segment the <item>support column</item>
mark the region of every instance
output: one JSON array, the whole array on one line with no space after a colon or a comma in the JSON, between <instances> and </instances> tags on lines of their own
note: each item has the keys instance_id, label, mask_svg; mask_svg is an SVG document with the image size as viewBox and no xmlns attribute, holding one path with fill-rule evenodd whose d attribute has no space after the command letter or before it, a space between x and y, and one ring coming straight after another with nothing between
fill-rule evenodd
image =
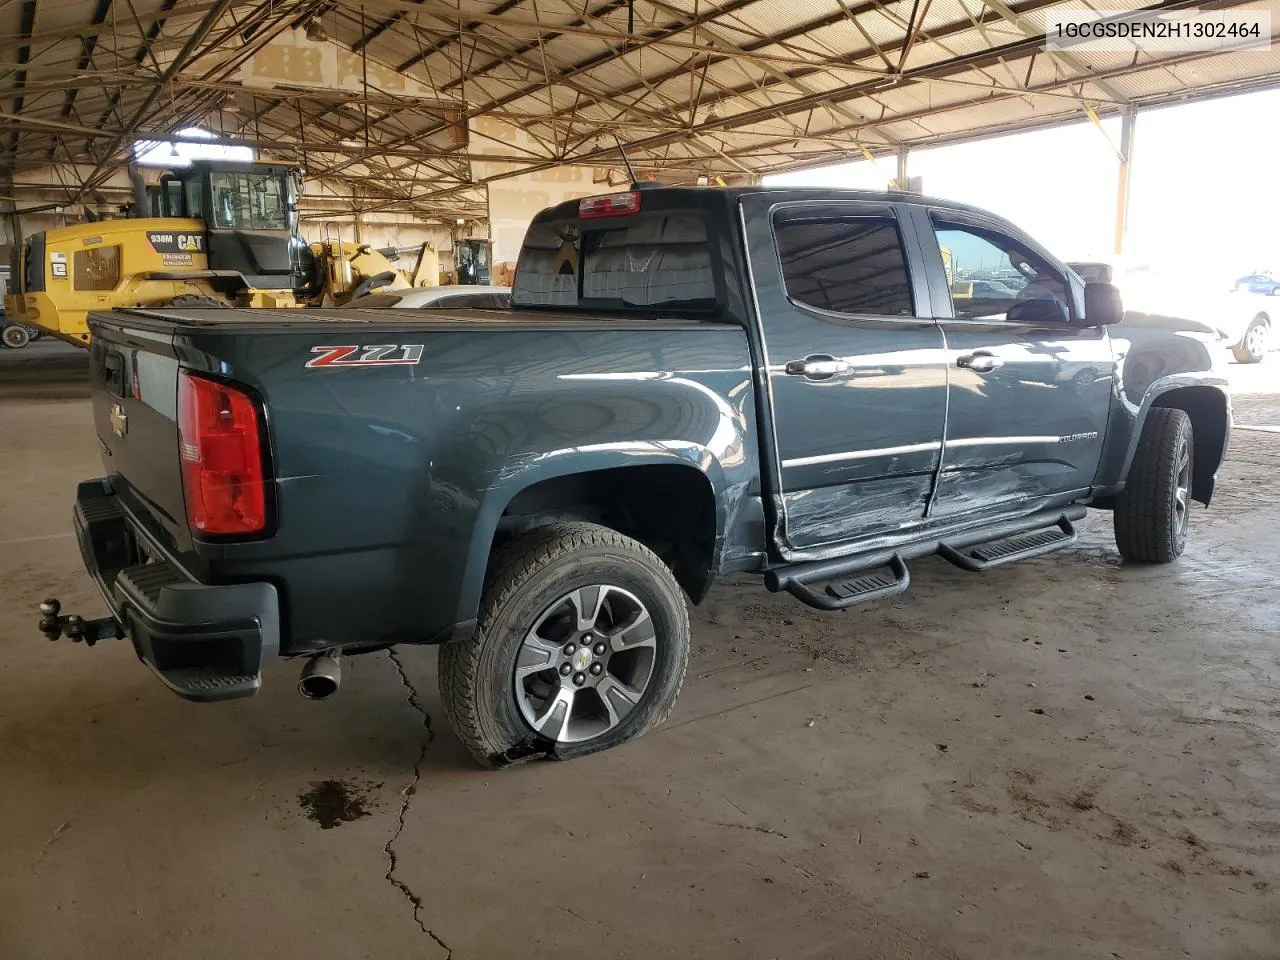
<instances>
[{"instance_id":1,"label":"support column","mask_svg":"<svg viewBox=\"0 0 1280 960\"><path fill-rule=\"evenodd\" d=\"M1124 246L1127 233L1131 170L1133 159L1134 138L1136 119L1136 109L1129 107L1122 114L1122 118L1119 165L1117 189L1117 200L1114 242L1114 252L1118 258L1124 253Z\"/></svg>"},{"instance_id":2,"label":"support column","mask_svg":"<svg viewBox=\"0 0 1280 960\"><path fill-rule=\"evenodd\" d=\"M900 146L897 151L897 161L896 188L901 191L906 191L908 188L908 156L909 152L908 148L904 146Z\"/></svg>"}]
</instances>

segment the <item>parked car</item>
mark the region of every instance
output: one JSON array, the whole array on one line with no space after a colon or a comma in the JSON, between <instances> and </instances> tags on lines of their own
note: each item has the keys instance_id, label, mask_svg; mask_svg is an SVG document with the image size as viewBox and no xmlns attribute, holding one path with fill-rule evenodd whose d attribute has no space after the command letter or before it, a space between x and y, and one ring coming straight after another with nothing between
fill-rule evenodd
<instances>
[{"instance_id":1,"label":"parked car","mask_svg":"<svg viewBox=\"0 0 1280 960\"><path fill-rule=\"evenodd\" d=\"M1258 301L1255 297L1216 293L1196 295L1194 288L1189 291L1185 285L1170 281L1167 275L1152 275L1146 272L1114 278L1120 287L1127 310L1126 321L1175 329L1213 331L1239 363L1260 363L1276 345L1271 336L1272 326L1280 310L1270 309L1267 301ZM1082 261L1067 263L1086 282L1098 280L1113 281L1113 264L1099 261Z\"/></svg>"},{"instance_id":2,"label":"parked car","mask_svg":"<svg viewBox=\"0 0 1280 960\"><path fill-rule=\"evenodd\" d=\"M1234 292L1248 292L1266 295L1280 296L1280 281L1270 276L1261 274L1254 274L1237 279L1233 287Z\"/></svg>"},{"instance_id":3,"label":"parked car","mask_svg":"<svg viewBox=\"0 0 1280 960\"><path fill-rule=\"evenodd\" d=\"M912 560L934 554L975 573L1066 547L1088 507L1113 511L1116 547L1127 561L1168 563L1184 552L1192 500L1209 504L1231 427L1226 375L1212 334L1125 325L1115 287L1086 283L1012 223L971 207L899 194L756 187L731 189L655 188L571 201L541 212L527 231L509 311L421 317L347 307L318 311L117 311L92 315L92 395L105 476L79 484L74 521L85 563L112 612L100 621L65 615L56 599L42 605L41 631L91 641L124 635L169 690L191 700L224 700L257 692L263 664L280 656L306 658L298 688L317 699L337 690L341 656L408 643L438 643L441 698L454 729L478 762L495 767L534 757L569 758L619 744L655 727L674 706L691 649L686 600L700 602L718 576L743 571L813 607L830 612L905 592ZM996 263L1028 279L1019 298L968 301L951 296L951 265Z\"/></svg>"},{"instance_id":4,"label":"parked car","mask_svg":"<svg viewBox=\"0 0 1280 960\"><path fill-rule=\"evenodd\" d=\"M1260 363L1269 351L1275 349L1272 333L1273 325L1280 316L1280 310L1256 310L1250 307L1244 310L1234 309L1225 312L1219 324L1223 338L1229 342L1231 351L1238 363Z\"/></svg>"},{"instance_id":5,"label":"parked car","mask_svg":"<svg viewBox=\"0 0 1280 960\"><path fill-rule=\"evenodd\" d=\"M350 301L348 306L356 308L429 308L433 309L454 308L506 309L511 306L511 288L500 286L472 285L443 285L443 286L371 293Z\"/></svg>"},{"instance_id":6,"label":"parked car","mask_svg":"<svg viewBox=\"0 0 1280 960\"><path fill-rule=\"evenodd\" d=\"M1019 289L997 280L980 280L972 282L972 295L976 298L999 299L1016 299Z\"/></svg>"}]
</instances>

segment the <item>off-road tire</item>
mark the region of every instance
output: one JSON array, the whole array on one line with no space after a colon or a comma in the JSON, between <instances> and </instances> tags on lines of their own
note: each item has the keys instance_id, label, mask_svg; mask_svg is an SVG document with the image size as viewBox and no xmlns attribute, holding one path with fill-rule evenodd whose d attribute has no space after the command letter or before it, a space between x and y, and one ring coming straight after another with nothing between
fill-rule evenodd
<instances>
[{"instance_id":1,"label":"off-road tire","mask_svg":"<svg viewBox=\"0 0 1280 960\"><path fill-rule=\"evenodd\" d=\"M1242 338L1239 344L1232 348L1233 355L1238 362L1244 364L1254 364L1262 362L1269 347L1270 326L1264 316L1258 316L1253 319Z\"/></svg>"},{"instance_id":2,"label":"off-road tire","mask_svg":"<svg viewBox=\"0 0 1280 960\"><path fill-rule=\"evenodd\" d=\"M1184 551L1187 537L1187 521L1179 522L1176 508L1180 455L1184 448L1190 464L1194 467L1194 440L1191 420L1183 410L1172 408L1153 408L1148 413L1124 488L1117 497L1113 517L1115 540L1120 553L1126 560L1153 563L1168 563L1178 558ZM1190 503L1188 490L1183 517L1189 517Z\"/></svg>"},{"instance_id":3,"label":"off-road tire","mask_svg":"<svg viewBox=\"0 0 1280 960\"><path fill-rule=\"evenodd\" d=\"M184 294L173 298L164 304L163 308L213 309L230 309L230 305L226 302L206 295Z\"/></svg>"},{"instance_id":4,"label":"off-road tire","mask_svg":"<svg viewBox=\"0 0 1280 960\"><path fill-rule=\"evenodd\" d=\"M21 325L12 324L4 327L0 333L0 337L5 347L12 349L20 349L26 346L30 342L31 336L28 330Z\"/></svg>"},{"instance_id":5,"label":"off-road tire","mask_svg":"<svg viewBox=\"0 0 1280 960\"><path fill-rule=\"evenodd\" d=\"M581 521L540 527L504 545L491 561L476 631L470 639L441 645L439 656L439 690L451 726L480 765L493 768L532 758L569 759L619 745L654 728L667 717L679 693L687 668L691 630L684 596L670 569L647 547L609 528ZM653 673L640 701L616 727L594 738L574 743L557 743L535 732L522 716L513 690L515 660L526 633L545 609L568 591L599 582L622 588L639 597L652 616L657 640Z\"/></svg>"}]
</instances>

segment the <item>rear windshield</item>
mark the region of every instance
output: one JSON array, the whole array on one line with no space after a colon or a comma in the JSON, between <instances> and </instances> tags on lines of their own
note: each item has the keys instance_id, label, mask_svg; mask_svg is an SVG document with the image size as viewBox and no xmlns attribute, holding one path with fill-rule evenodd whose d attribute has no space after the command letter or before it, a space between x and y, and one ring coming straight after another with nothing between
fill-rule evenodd
<instances>
[{"instance_id":1,"label":"rear windshield","mask_svg":"<svg viewBox=\"0 0 1280 960\"><path fill-rule=\"evenodd\" d=\"M589 221L568 220L534 223L526 235L512 292L515 306L666 308L707 309L716 306L717 296L710 241L704 217L694 213L671 212Z\"/></svg>"}]
</instances>

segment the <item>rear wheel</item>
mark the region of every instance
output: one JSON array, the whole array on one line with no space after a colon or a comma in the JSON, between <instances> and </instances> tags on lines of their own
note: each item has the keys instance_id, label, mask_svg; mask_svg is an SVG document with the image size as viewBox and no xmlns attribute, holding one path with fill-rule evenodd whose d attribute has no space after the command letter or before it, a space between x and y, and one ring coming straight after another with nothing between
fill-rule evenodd
<instances>
[{"instance_id":1,"label":"rear wheel","mask_svg":"<svg viewBox=\"0 0 1280 960\"><path fill-rule=\"evenodd\" d=\"M13 324L4 327L0 337L6 347L13 349L21 349L29 343L31 336L27 329L23 325Z\"/></svg>"},{"instance_id":2,"label":"rear wheel","mask_svg":"<svg viewBox=\"0 0 1280 960\"><path fill-rule=\"evenodd\" d=\"M1259 363L1264 359L1269 346L1270 328L1267 320L1264 316L1260 315L1254 318L1241 341L1232 351L1238 362L1243 363Z\"/></svg>"},{"instance_id":3,"label":"rear wheel","mask_svg":"<svg viewBox=\"0 0 1280 960\"><path fill-rule=\"evenodd\" d=\"M540 528L508 544L495 559L474 637L441 647L439 661L440 691L452 727L479 763L496 767L533 756L566 759L615 746L641 735L665 720L679 692L687 668L690 628L683 595L669 568L645 546L610 529L589 523L566 523Z\"/></svg>"},{"instance_id":4,"label":"rear wheel","mask_svg":"<svg viewBox=\"0 0 1280 960\"><path fill-rule=\"evenodd\" d=\"M1189 522L1191 485L1194 460L1194 438L1190 418L1184 411L1172 408L1154 408L1148 413L1125 487L1117 497L1113 518L1115 538L1120 553L1127 560L1156 563L1170 563L1182 554L1186 544Z\"/></svg>"}]
</instances>

